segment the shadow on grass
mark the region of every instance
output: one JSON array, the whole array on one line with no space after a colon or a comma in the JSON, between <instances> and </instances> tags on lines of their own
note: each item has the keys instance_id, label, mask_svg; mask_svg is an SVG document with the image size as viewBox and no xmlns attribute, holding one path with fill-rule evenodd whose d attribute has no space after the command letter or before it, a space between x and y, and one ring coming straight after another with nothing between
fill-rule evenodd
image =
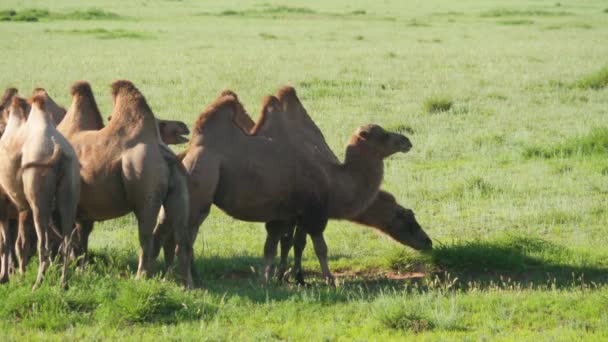
<instances>
[{"instance_id":1,"label":"shadow on grass","mask_svg":"<svg viewBox=\"0 0 608 342\"><path fill-rule=\"evenodd\" d=\"M412 260L414 264L418 261L418 267L422 266L440 276L448 274L453 278L459 277L458 286L464 288L471 286L484 288L490 286L516 284L525 287L538 287L549 286L558 288L591 285L595 286L608 285L608 257L583 251L577 251L538 238L524 237L506 237L492 241L477 240L457 243L437 247L430 255L421 256Z\"/></svg>"},{"instance_id":2,"label":"shadow on grass","mask_svg":"<svg viewBox=\"0 0 608 342\"><path fill-rule=\"evenodd\" d=\"M333 269L339 287L335 290L324 283L319 273L305 269L305 276L312 286L302 288L291 283L263 282L263 257L254 255L233 257L211 256L196 257L195 266L201 278L201 288L219 296L229 294L243 297L255 302L298 300L314 294L317 301L329 303L344 302L356 298L373 298L389 290L414 289L419 292L437 289L456 289L469 290L527 288L541 289L603 286L608 285L608 258L600 254L575 250L537 238L509 236L492 240L476 240L459 242L438 246L430 253L425 254L417 253L405 248L389 258L385 267L355 271L347 269ZM117 255L110 250L96 253L91 264L92 269L100 273L118 273L122 277L134 276L137 269L137 258L134 253ZM156 263L157 277L165 269L162 258ZM331 259L342 259L348 256L334 254Z\"/></svg>"}]
</instances>

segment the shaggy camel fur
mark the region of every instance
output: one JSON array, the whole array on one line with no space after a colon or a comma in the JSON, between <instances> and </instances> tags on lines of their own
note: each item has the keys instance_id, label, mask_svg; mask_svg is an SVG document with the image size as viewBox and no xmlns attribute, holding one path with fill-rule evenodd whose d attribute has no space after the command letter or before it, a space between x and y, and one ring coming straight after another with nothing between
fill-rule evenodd
<instances>
[{"instance_id":1,"label":"shaggy camel fur","mask_svg":"<svg viewBox=\"0 0 608 342\"><path fill-rule=\"evenodd\" d=\"M228 214L238 219L258 222L287 221L297 218L304 231L311 235L325 278L333 280L327 264L327 247L322 236L328 219L353 216L366 208L376 195L383 176L383 159L398 151L407 152L412 146L405 136L387 132L378 125L361 126L350 139L346 153L345 162L327 169L320 167L313 157L293 153L290 145L278 143L266 137L248 135L234 122L239 111L243 111L242 106L234 96L226 95L221 97L204 111L195 124L192 138L182 161L190 176L191 213L189 224L194 233L208 214L211 204L215 204ZM277 98L267 98L263 113L270 114L279 108Z\"/></svg>"},{"instance_id":2,"label":"shaggy camel fur","mask_svg":"<svg viewBox=\"0 0 608 342\"><path fill-rule=\"evenodd\" d=\"M112 95L114 106L111 120L108 125L98 130L75 132L74 125L68 124L62 128L73 131L69 138L75 149L82 166L81 172L82 190L78 210L77 220L82 229L82 246L85 252L88 237L94 222L119 217L133 211L138 221L141 250L138 269L138 277L150 276L152 263L153 234L159 209L163 206L173 220L175 238L179 247L179 262L182 279L187 287L193 286L190 268L192 253L192 244L189 238L186 221L188 214L188 192L186 186L186 176L174 154L161 142L155 118L144 97L132 83L125 80L112 83ZM77 82L72 89L74 110L70 110L68 122L83 124L85 120L71 119L72 115L99 114L98 110L88 111L82 108L78 108L78 104L94 105L94 101L90 87L86 82ZM78 99L87 96L88 100Z\"/></svg>"},{"instance_id":3,"label":"shaggy camel fur","mask_svg":"<svg viewBox=\"0 0 608 342\"><path fill-rule=\"evenodd\" d=\"M13 132L10 126L0 140L0 147L7 157L0 161L0 184L20 212L31 210L38 240L39 267L34 289L40 285L50 261L50 253L48 240L51 233L49 226L52 217L58 222L63 248L62 286L67 286L67 277L69 237L73 228L80 189L79 164L73 149L66 139L56 129L51 115L46 106L47 95L39 93L31 99L32 108L26 122ZM20 98L14 97L9 121L9 127L17 108L21 110L25 107Z\"/></svg>"}]
</instances>

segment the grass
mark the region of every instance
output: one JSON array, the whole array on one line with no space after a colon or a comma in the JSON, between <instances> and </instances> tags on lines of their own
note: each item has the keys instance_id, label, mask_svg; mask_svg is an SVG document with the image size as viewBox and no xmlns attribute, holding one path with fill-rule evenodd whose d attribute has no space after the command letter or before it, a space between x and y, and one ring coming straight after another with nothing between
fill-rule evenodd
<instances>
[{"instance_id":1,"label":"grass","mask_svg":"<svg viewBox=\"0 0 608 342\"><path fill-rule=\"evenodd\" d=\"M608 127L597 127L592 129L591 129L589 133L567 139L561 143L552 147L538 147L540 146L529 147L524 150L524 156L528 158L532 157L553 158L565 158L575 156L608 155Z\"/></svg>"},{"instance_id":2,"label":"grass","mask_svg":"<svg viewBox=\"0 0 608 342\"><path fill-rule=\"evenodd\" d=\"M411 209L436 246L432 253L418 253L372 230L347 221L330 221L326 231L330 267L337 278L337 289L325 287L310 241L302 259L310 287L261 282L264 224L234 220L215 207L201 228L195 246L196 264L204 286L189 292L162 277L163 258L156 263L153 279L136 281L138 243L136 219L132 215L97 223L91 237L92 261L84 272L72 272L68 291L59 290L59 266L53 265L39 291L31 293L37 265L33 261L25 275L0 286L0 340L389 340L608 340L608 258L607 149L606 106L608 95L601 76L606 64L608 28L603 1L591 0L583 5L545 0L523 1L502 6L488 1L386 2L308 1L285 4L275 1L250 2L147 1L135 4L105 0L80 5L64 0L45 3L25 0L9 5L0 17L32 16L37 22L0 21L0 40L6 42L0 72L0 89L15 85L25 97L36 87L45 87L59 104L69 107L71 82L82 79L90 80L102 113L111 113L112 103L108 85L117 78L134 81L158 117L192 123L222 89L236 90L251 115L257 117L261 98L285 84L294 85L303 104L324 134L330 147L342 160L348 140L357 127L371 122L407 135L415 147L406 154L396 154L385 160L383 189L392 193L400 204ZM119 16L71 15L90 7ZM502 21L535 23L502 25Z\"/></svg>"},{"instance_id":3,"label":"grass","mask_svg":"<svg viewBox=\"0 0 608 342\"><path fill-rule=\"evenodd\" d=\"M608 86L608 65L596 72L588 75L582 78L576 82L576 86L583 89L591 89L598 90Z\"/></svg>"},{"instance_id":4,"label":"grass","mask_svg":"<svg viewBox=\"0 0 608 342\"><path fill-rule=\"evenodd\" d=\"M453 101L449 97L441 96L433 96L426 99L423 104L423 108L425 112L430 113L448 112L453 106Z\"/></svg>"},{"instance_id":5,"label":"grass","mask_svg":"<svg viewBox=\"0 0 608 342\"><path fill-rule=\"evenodd\" d=\"M88 35L93 36L98 39L151 39L155 37L149 33L142 32L132 31L121 29L117 29L111 30L100 28L94 28L92 29L83 29L61 30L50 30L44 31L50 33L59 33L81 35Z\"/></svg>"},{"instance_id":6,"label":"grass","mask_svg":"<svg viewBox=\"0 0 608 342\"><path fill-rule=\"evenodd\" d=\"M52 12L47 9L28 8L30 9L26 9L17 11L12 9L0 11L0 21L31 22L35 22L43 20L49 21L52 20L114 20L119 19L122 17L115 13L93 8L85 10L77 10L66 12Z\"/></svg>"}]
</instances>

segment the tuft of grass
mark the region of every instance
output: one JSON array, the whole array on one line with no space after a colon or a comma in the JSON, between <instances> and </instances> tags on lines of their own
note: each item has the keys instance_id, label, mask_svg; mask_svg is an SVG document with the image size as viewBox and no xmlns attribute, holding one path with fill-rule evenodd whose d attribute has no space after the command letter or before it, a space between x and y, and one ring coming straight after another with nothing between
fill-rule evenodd
<instances>
[{"instance_id":1,"label":"tuft of grass","mask_svg":"<svg viewBox=\"0 0 608 342\"><path fill-rule=\"evenodd\" d=\"M353 10L355 11L351 11L350 14L355 15L365 15L367 12L364 10Z\"/></svg>"},{"instance_id":2,"label":"tuft of grass","mask_svg":"<svg viewBox=\"0 0 608 342\"><path fill-rule=\"evenodd\" d=\"M130 31L121 29L109 30L101 28L96 28L92 29L83 29L61 30L47 30L44 32L57 33L71 34L82 35L91 35L98 39L150 39L155 37L152 34L144 32Z\"/></svg>"},{"instance_id":3,"label":"tuft of grass","mask_svg":"<svg viewBox=\"0 0 608 342\"><path fill-rule=\"evenodd\" d=\"M498 24L505 25L529 25L534 24L534 21L526 19L512 19L514 20L509 20L499 21Z\"/></svg>"},{"instance_id":4,"label":"tuft of grass","mask_svg":"<svg viewBox=\"0 0 608 342\"><path fill-rule=\"evenodd\" d=\"M553 147L544 147L534 146L524 149L523 156L527 158L538 157L548 159L558 157L564 158L574 156L603 155L608 154L608 127L597 127L592 129L588 134L570 138L558 145Z\"/></svg>"},{"instance_id":5,"label":"tuft of grass","mask_svg":"<svg viewBox=\"0 0 608 342\"><path fill-rule=\"evenodd\" d=\"M603 11L603 13L608 13L608 8L605 8Z\"/></svg>"},{"instance_id":6,"label":"tuft of grass","mask_svg":"<svg viewBox=\"0 0 608 342\"><path fill-rule=\"evenodd\" d=\"M42 19L48 18L51 15L49 11L45 9L27 9L20 11L10 10L6 10L0 11L0 21L30 22L36 22Z\"/></svg>"},{"instance_id":7,"label":"tuft of grass","mask_svg":"<svg viewBox=\"0 0 608 342\"><path fill-rule=\"evenodd\" d=\"M453 101L449 98L445 96L433 96L424 100L423 107L424 111L428 113L436 113L449 111L453 105Z\"/></svg>"},{"instance_id":8,"label":"tuft of grass","mask_svg":"<svg viewBox=\"0 0 608 342\"><path fill-rule=\"evenodd\" d=\"M259 33L259 36L263 39L268 40L272 40L277 39L277 36L273 35L274 34L267 33L261 32L263 33Z\"/></svg>"},{"instance_id":9,"label":"tuft of grass","mask_svg":"<svg viewBox=\"0 0 608 342\"><path fill-rule=\"evenodd\" d=\"M481 17L502 17L525 16L567 16L572 14L571 12L561 11L532 10L505 9L494 9L481 14Z\"/></svg>"},{"instance_id":10,"label":"tuft of grass","mask_svg":"<svg viewBox=\"0 0 608 342\"><path fill-rule=\"evenodd\" d=\"M356 40L360 40L358 41L363 40L365 39L365 37L361 35L358 35L353 38Z\"/></svg>"},{"instance_id":11,"label":"tuft of grass","mask_svg":"<svg viewBox=\"0 0 608 342\"><path fill-rule=\"evenodd\" d=\"M378 317L380 321L385 327L393 329L408 331L415 333L419 333L434 329L435 327L429 316L421 309L417 307L407 307L391 305L380 313Z\"/></svg>"},{"instance_id":12,"label":"tuft of grass","mask_svg":"<svg viewBox=\"0 0 608 342\"><path fill-rule=\"evenodd\" d=\"M454 297L446 297L434 292L430 292L414 297L405 295L401 295L390 297L381 296L374 304L374 313L376 318L383 327L395 330L414 333L416 334L434 330L453 331L460 331L465 330L462 323L463 314Z\"/></svg>"},{"instance_id":13,"label":"tuft of grass","mask_svg":"<svg viewBox=\"0 0 608 342\"><path fill-rule=\"evenodd\" d=\"M602 89L608 86L608 66L606 66L594 73L586 76L577 81L575 85L580 88L585 89L592 89L597 90Z\"/></svg>"},{"instance_id":14,"label":"tuft of grass","mask_svg":"<svg viewBox=\"0 0 608 342\"><path fill-rule=\"evenodd\" d=\"M192 293L184 293L182 290L168 284L155 281L126 281L116 288L117 293L113 293L112 305L102 305L96 313L96 319L114 325L125 325L141 323L152 323L157 322L165 324L170 324L185 320L196 320L201 318L208 309L205 304L195 299Z\"/></svg>"},{"instance_id":15,"label":"tuft of grass","mask_svg":"<svg viewBox=\"0 0 608 342\"><path fill-rule=\"evenodd\" d=\"M12 21L35 22L43 20L114 20L119 19L122 17L115 13L93 8L85 10L78 10L70 12L60 13L55 13L45 9L30 8L32 9L26 9L19 11L12 10L12 9L0 11L0 21Z\"/></svg>"}]
</instances>

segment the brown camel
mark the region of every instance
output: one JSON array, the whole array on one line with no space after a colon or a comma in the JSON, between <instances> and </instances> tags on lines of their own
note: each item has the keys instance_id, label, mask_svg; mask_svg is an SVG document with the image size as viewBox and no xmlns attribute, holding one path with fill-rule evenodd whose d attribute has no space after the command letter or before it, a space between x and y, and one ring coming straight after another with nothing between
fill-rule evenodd
<instances>
[{"instance_id":1,"label":"brown camel","mask_svg":"<svg viewBox=\"0 0 608 342\"><path fill-rule=\"evenodd\" d=\"M266 118L263 114L256 125L259 134L280 139L285 142L294 144L299 151L315 155L319 162L328 165L333 165L340 162L326 143L324 137L301 103L293 87L286 86L279 89L277 95L283 111L277 111L275 116ZM376 228L392 237L399 242L419 250L424 250L432 248L432 243L415 218L413 211L402 207L397 203L392 195L382 190L366 210L348 219L351 221ZM266 278L270 276L272 265L268 260L273 260L276 253L277 240L281 231L285 232L281 238L281 261L277 276L281 279L287 267L287 259L294 235L295 221L289 222L271 222L266 225L268 233L265 250L267 263L266 268ZM300 283L304 283L301 266L301 258L306 242L306 234L299 229L295 233L295 270L296 280Z\"/></svg>"},{"instance_id":2,"label":"brown camel","mask_svg":"<svg viewBox=\"0 0 608 342\"><path fill-rule=\"evenodd\" d=\"M155 117L142 94L130 81L122 80L112 83L112 96L114 104L112 119L108 125L98 130L77 131L75 121L83 126L88 119L77 119L70 116L99 115L98 109L94 111L78 108L79 104L90 106L95 104L88 82L77 82L72 89L73 101L66 125L60 128L72 131L69 139L75 149L82 166L81 170L82 190L78 210L77 221L81 227L83 248L86 252L86 243L94 222L120 217L133 211L138 221L141 250L138 269L138 277L148 276L151 272L153 242L152 238L159 209L163 206L173 220L175 238L179 247L179 262L182 279L186 286L192 286L190 267L192 255L192 246L185 221L188 216L188 198L185 173L181 172L181 166L173 153L161 143ZM79 99L88 96L87 100ZM180 224L180 214L183 220Z\"/></svg>"},{"instance_id":3,"label":"brown camel","mask_svg":"<svg viewBox=\"0 0 608 342\"><path fill-rule=\"evenodd\" d=\"M209 212L211 204L215 204L229 215L241 220L262 222L298 220L305 232L311 235L325 278L331 281L332 277L327 264L327 247L322 236L328 218L340 218L353 216L367 207L377 194L383 173L383 159L398 151L407 152L412 146L405 136L387 132L378 125L361 126L350 139L346 152L345 163L326 168L320 167L314 158L293 152L289 145L278 143L266 137L246 135L235 122L238 112L243 110L241 104L232 95L221 97L205 110L195 124L192 138L182 162L190 175L191 214L189 222L192 231L196 231ZM278 99L271 97L266 99L263 113L270 115L277 109Z\"/></svg>"},{"instance_id":4,"label":"brown camel","mask_svg":"<svg viewBox=\"0 0 608 342\"><path fill-rule=\"evenodd\" d=\"M38 275L33 288L37 288L41 283L50 261L50 253L48 239L51 232L49 226L52 216L57 221L63 246L62 286L67 286L67 276L69 237L73 228L80 189L79 164L73 149L66 139L56 129L51 114L46 108L47 96L39 93L31 99L32 108L26 122L14 131L8 127L0 141L0 147L7 157L0 160L0 184L20 212L31 211L38 239L39 263ZM15 112L26 107L20 98L14 96L9 121L10 127Z\"/></svg>"}]
</instances>

